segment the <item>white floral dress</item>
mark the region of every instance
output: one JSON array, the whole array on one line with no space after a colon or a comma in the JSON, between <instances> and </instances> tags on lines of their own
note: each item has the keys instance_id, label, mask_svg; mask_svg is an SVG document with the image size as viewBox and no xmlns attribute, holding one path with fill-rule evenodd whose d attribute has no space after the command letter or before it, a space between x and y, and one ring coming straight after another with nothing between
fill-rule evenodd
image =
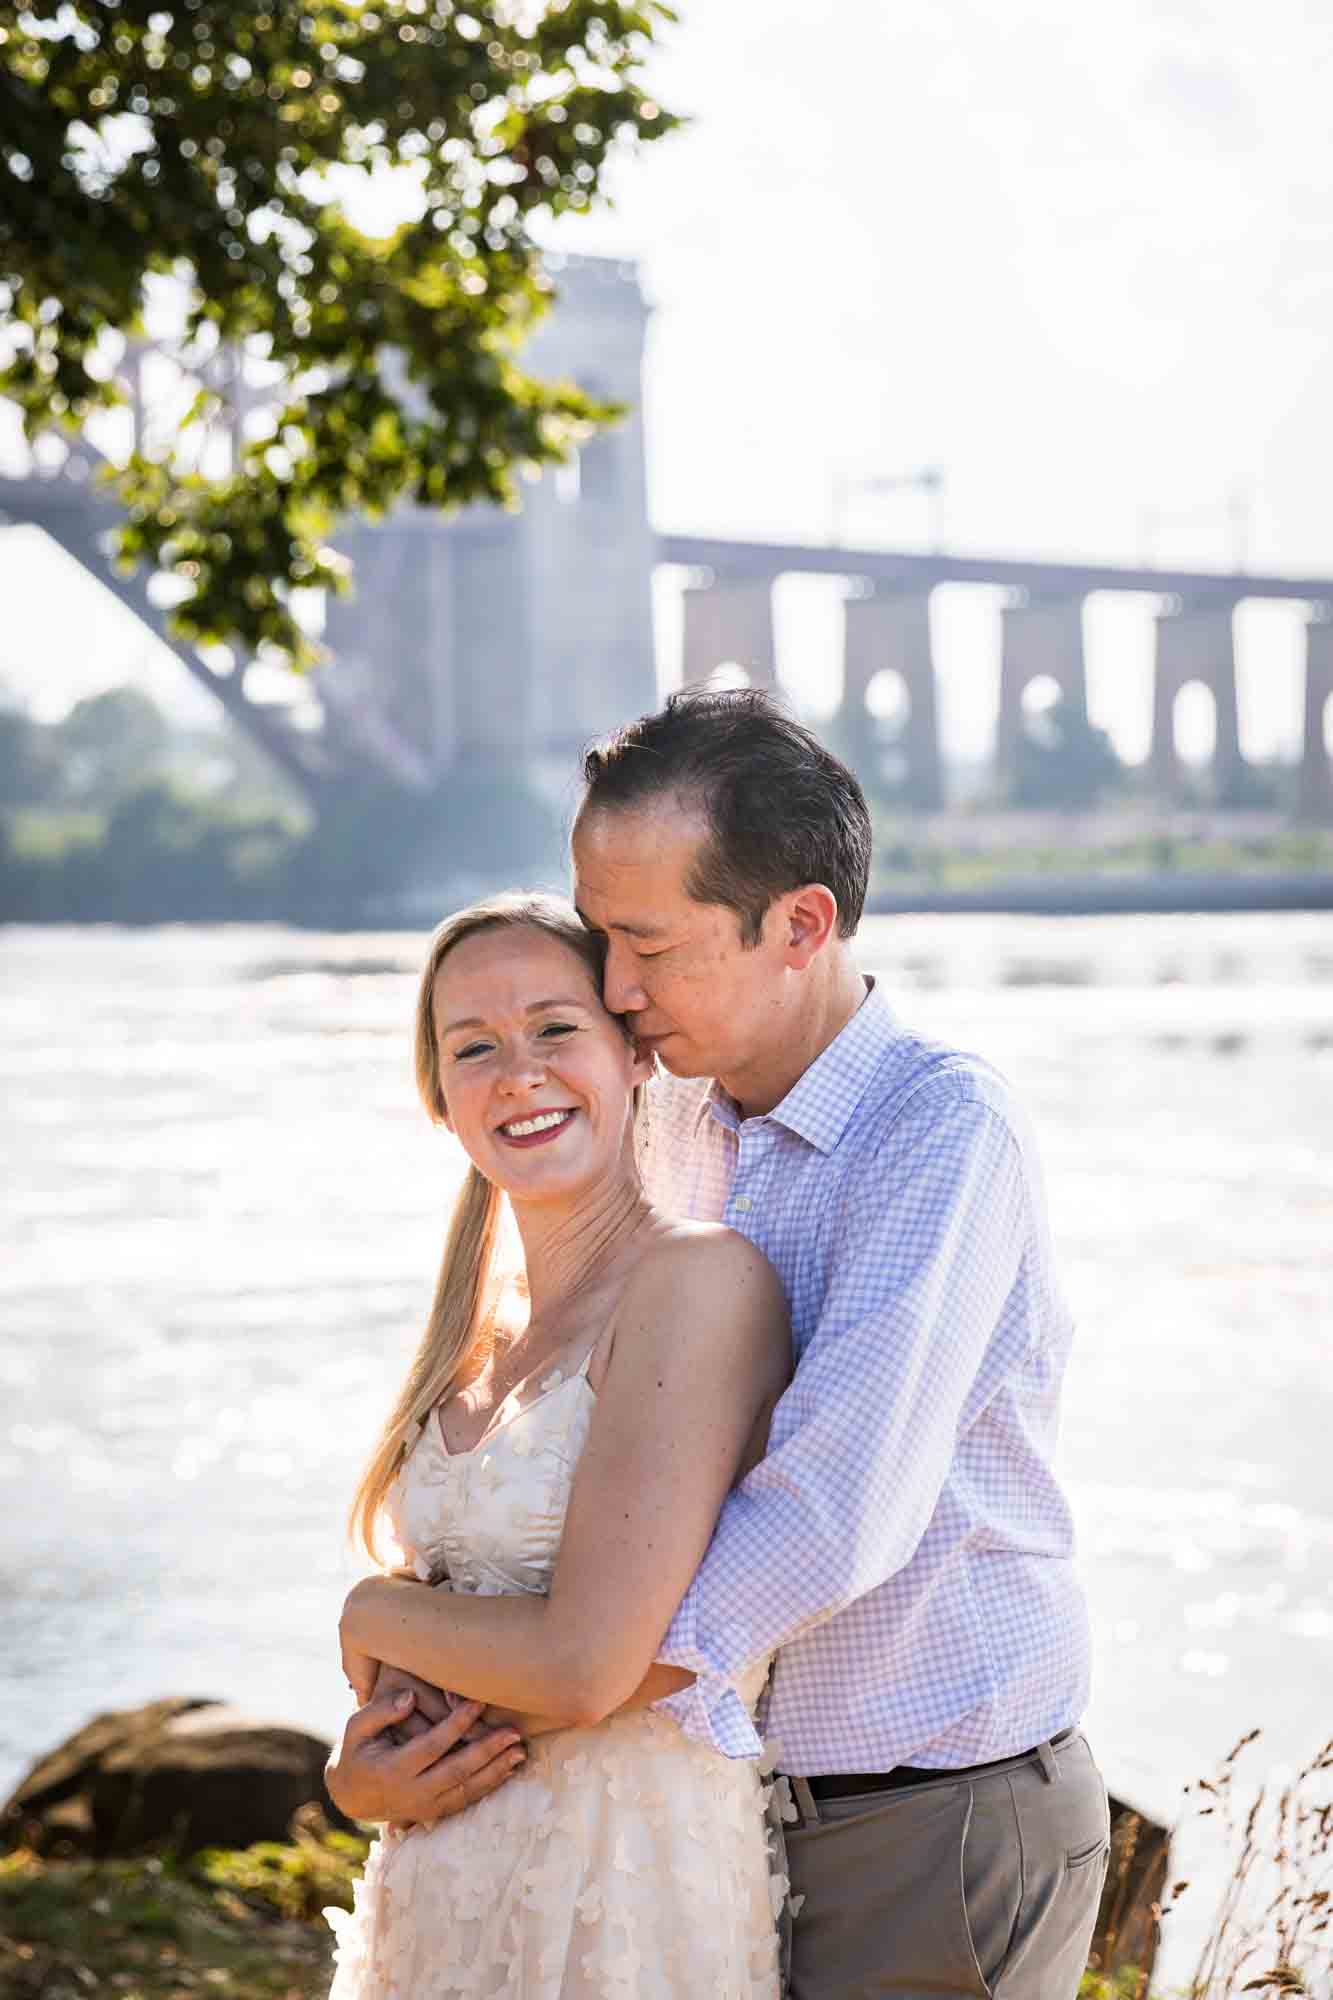
<instances>
[{"instance_id":1,"label":"white floral dress","mask_svg":"<svg viewBox=\"0 0 1333 2000\"><path fill-rule=\"evenodd\" d=\"M521 1996L521 2000L776 2000L779 1988L775 1915L785 1885L770 1858L764 1783L755 1765L725 1758L687 1737L665 1715L644 1711L535 1739L526 1765L496 1793L430 1830L383 1834L371 1853L353 1913L328 1912L337 1934L337 1969L330 2000L438 2000L448 1996ZM396 1486L392 1507L397 1537L423 1577L447 1571L454 1589L490 1594L547 1591L556 1559L574 1470L596 1404L585 1362L574 1374L548 1376L528 1403L513 1407L471 1452L449 1453L434 1415L424 1427Z\"/></svg>"}]
</instances>

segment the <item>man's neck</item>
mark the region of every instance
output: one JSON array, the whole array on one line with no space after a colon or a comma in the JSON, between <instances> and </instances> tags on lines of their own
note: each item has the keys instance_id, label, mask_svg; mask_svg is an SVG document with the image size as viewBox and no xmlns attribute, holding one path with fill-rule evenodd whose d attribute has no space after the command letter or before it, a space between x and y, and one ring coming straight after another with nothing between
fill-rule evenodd
<instances>
[{"instance_id":1,"label":"man's neck","mask_svg":"<svg viewBox=\"0 0 1333 2000\"><path fill-rule=\"evenodd\" d=\"M775 1108L854 1016L867 996L867 982L844 945L825 954L802 995L801 1005L791 1013L776 1016L774 1033L743 1068L717 1080L733 1099L743 1118L761 1116Z\"/></svg>"}]
</instances>

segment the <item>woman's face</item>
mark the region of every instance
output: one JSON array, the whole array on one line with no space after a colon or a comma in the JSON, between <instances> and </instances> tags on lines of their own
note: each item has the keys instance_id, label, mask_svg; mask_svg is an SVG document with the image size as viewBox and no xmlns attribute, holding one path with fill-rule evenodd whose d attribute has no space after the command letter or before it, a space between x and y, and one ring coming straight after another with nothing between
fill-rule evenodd
<instances>
[{"instance_id":1,"label":"woman's face","mask_svg":"<svg viewBox=\"0 0 1333 2000\"><path fill-rule=\"evenodd\" d=\"M588 968L573 949L537 929L519 926L478 932L452 949L435 975L432 999L441 1088L449 1125L478 1169L517 1201L547 1201L575 1195L613 1172L623 1156L631 1119L633 1087L649 1073L614 1018L605 1009Z\"/></svg>"}]
</instances>

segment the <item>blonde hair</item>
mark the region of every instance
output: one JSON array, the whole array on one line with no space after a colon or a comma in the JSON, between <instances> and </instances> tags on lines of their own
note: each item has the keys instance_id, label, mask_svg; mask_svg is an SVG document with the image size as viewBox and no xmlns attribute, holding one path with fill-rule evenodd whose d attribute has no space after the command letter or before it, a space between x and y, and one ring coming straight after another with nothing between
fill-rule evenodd
<instances>
[{"instance_id":1,"label":"blonde hair","mask_svg":"<svg viewBox=\"0 0 1333 2000\"><path fill-rule=\"evenodd\" d=\"M357 1486L350 1511L350 1532L375 1562L381 1560L381 1529L384 1506L405 1454L428 1415L446 1396L476 1350L484 1326L503 1196L473 1165L469 1167L452 1214L434 1295L423 1335L398 1398ZM564 944L582 961L600 994L604 960L604 941L583 926L572 906L556 896L509 892L472 905L439 924L432 937L417 996L414 1037L416 1082L426 1113L435 1124L447 1122L433 1009L435 979L449 953L465 940L486 931L527 928Z\"/></svg>"}]
</instances>

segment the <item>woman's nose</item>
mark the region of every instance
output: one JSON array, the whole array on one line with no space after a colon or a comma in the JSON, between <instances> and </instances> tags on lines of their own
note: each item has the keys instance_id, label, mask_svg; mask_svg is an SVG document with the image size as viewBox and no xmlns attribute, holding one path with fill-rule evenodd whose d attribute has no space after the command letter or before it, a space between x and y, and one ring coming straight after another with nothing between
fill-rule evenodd
<instances>
[{"instance_id":1,"label":"woman's nose","mask_svg":"<svg viewBox=\"0 0 1333 2000\"><path fill-rule=\"evenodd\" d=\"M516 1091L523 1091L538 1087L546 1080L547 1066L541 1053L534 1048L523 1046L514 1049L501 1064L499 1079L500 1087Z\"/></svg>"}]
</instances>

